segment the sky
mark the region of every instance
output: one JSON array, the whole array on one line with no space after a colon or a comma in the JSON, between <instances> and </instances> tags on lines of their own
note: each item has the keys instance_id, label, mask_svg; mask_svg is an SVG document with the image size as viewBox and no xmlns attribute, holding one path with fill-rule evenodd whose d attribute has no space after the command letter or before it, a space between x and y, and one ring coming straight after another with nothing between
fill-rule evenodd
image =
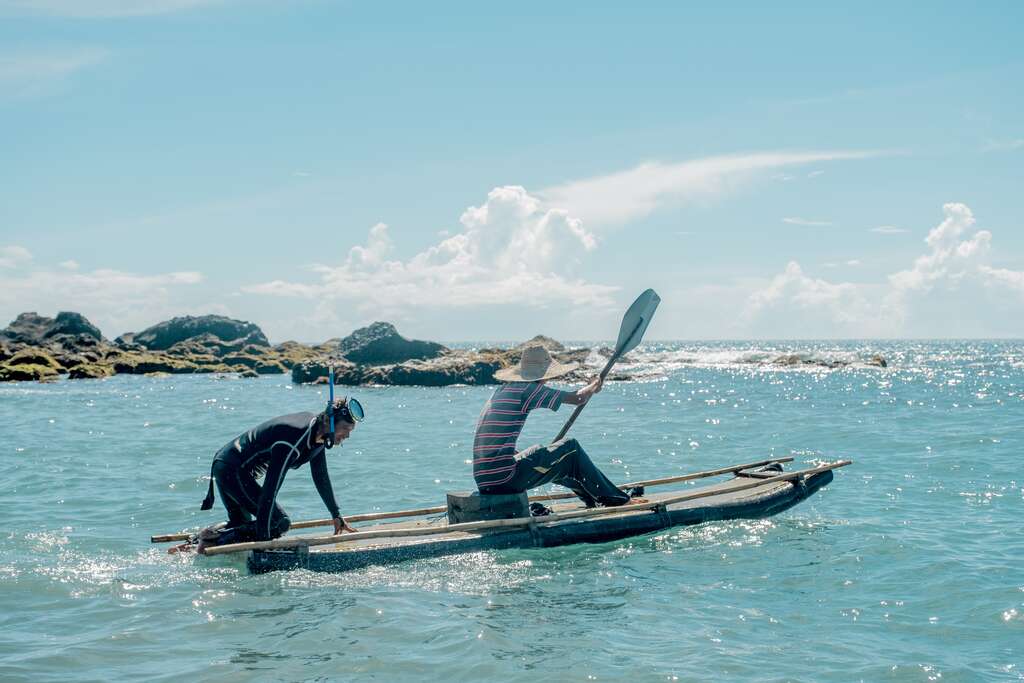
<instances>
[{"instance_id":1,"label":"sky","mask_svg":"<svg viewBox=\"0 0 1024 683\"><path fill-rule=\"evenodd\" d=\"M614 338L628 303L650 286L663 298L648 339L967 338L1024 336L1024 56L1023 3L750 3L350 2L323 0L0 0L0 326L23 311L83 313L110 338L180 315L219 314L256 322L272 341L319 342L377 320L392 321L405 336L442 341L520 340L541 333L567 340Z\"/></svg>"}]
</instances>

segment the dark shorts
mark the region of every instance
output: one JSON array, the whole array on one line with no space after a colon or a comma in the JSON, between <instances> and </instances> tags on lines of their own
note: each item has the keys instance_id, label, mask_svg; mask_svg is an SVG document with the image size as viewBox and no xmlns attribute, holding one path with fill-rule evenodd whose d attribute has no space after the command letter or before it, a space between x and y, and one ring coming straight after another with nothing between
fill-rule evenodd
<instances>
[{"instance_id":1,"label":"dark shorts","mask_svg":"<svg viewBox=\"0 0 1024 683\"><path fill-rule=\"evenodd\" d=\"M484 494L497 494L520 493L547 483L555 483L569 488L589 506L599 503L608 506L622 505L630 501L630 497L607 478L591 460L576 439L568 438L546 446L535 446L516 454L516 469L513 476L509 481L493 486L480 486L480 492Z\"/></svg>"}]
</instances>

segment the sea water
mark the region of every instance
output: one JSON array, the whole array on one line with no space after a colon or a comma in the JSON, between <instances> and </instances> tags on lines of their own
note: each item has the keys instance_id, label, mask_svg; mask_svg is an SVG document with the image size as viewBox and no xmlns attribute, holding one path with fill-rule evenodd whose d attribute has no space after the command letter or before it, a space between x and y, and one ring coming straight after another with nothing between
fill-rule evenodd
<instances>
[{"instance_id":1,"label":"sea water","mask_svg":"<svg viewBox=\"0 0 1024 683\"><path fill-rule=\"evenodd\" d=\"M661 343L642 346L622 367L633 379L610 384L589 405L572 430L600 466L617 482L659 477L774 457L794 457L793 468L847 457L855 462L816 495L774 518L703 524L606 544L477 553L332 575L298 571L249 576L242 558L169 555L148 536L214 523L222 510L200 512L213 452L236 434L274 415L322 407L325 387L292 385L287 375L245 379L208 375L0 384L0 681L210 680L682 681L964 681L1024 679L1024 477L1024 342L881 342ZM437 505L447 491L471 489L470 449L475 420L491 388L458 386L445 388L341 388L364 402L368 419L328 458L342 512L353 513ZM306 468L290 472L278 498L294 520L326 516ZM520 445L551 439L570 412L533 414ZM889 362L885 369L867 363L877 353Z\"/></svg>"}]
</instances>

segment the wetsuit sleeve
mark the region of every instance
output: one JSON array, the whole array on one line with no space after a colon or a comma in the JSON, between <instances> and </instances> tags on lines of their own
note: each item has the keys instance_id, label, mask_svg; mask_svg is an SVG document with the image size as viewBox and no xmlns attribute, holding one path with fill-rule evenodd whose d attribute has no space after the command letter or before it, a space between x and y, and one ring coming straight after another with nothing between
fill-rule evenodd
<instances>
[{"instance_id":1,"label":"wetsuit sleeve","mask_svg":"<svg viewBox=\"0 0 1024 683\"><path fill-rule=\"evenodd\" d=\"M565 396L571 393L562 391L539 383L530 385L524 393L524 401L522 411L527 412L537 408L545 408L557 411L560 407Z\"/></svg>"},{"instance_id":2,"label":"wetsuit sleeve","mask_svg":"<svg viewBox=\"0 0 1024 683\"><path fill-rule=\"evenodd\" d=\"M276 446L272 449L264 479L259 502L256 523L256 534L257 540L270 540L271 521L277 494L284 479L291 454L291 450L286 445Z\"/></svg>"},{"instance_id":3,"label":"wetsuit sleeve","mask_svg":"<svg viewBox=\"0 0 1024 683\"><path fill-rule=\"evenodd\" d=\"M321 451L320 454L311 459L309 463L313 481L320 496L332 518L337 518L341 517L340 510L334 496L333 488L330 479L327 464L326 451Z\"/></svg>"}]
</instances>

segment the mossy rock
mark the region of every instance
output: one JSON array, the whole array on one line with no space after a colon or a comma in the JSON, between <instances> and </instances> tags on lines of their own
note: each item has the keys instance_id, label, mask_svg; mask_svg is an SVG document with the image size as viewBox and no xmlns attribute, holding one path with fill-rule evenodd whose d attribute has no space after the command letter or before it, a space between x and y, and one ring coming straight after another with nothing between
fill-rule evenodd
<instances>
[{"instance_id":1,"label":"mossy rock","mask_svg":"<svg viewBox=\"0 0 1024 683\"><path fill-rule=\"evenodd\" d=\"M68 371L69 379L100 379L112 376L115 374L112 366L93 363L83 363L72 367Z\"/></svg>"},{"instance_id":2,"label":"mossy rock","mask_svg":"<svg viewBox=\"0 0 1024 683\"><path fill-rule=\"evenodd\" d=\"M455 384L480 385L496 384L494 373L502 366L492 358L471 354L464 357L453 356L423 361L413 361L387 366L376 366L367 368L363 379L364 383L401 386L447 386Z\"/></svg>"},{"instance_id":3,"label":"mossy rock","mask_svg":"<svg viewBox=\"0 0 1024 683\"><path fill-rule=\"evenodd\" d=\"M217 315L183 316L159 323L135 334L132 341L142 345L151 350L161 350L168 349L177 343L199 337L214 337L225 342L238 343L238 348L251 343L268 348L269 343L261 330L254 324Z\"/></svg>"},{"instance_id":4,"label":"mossy rock","mask_svg":"<svg viewBox=\"0 0 1024 683\"><path fill-rule=\"evenodd\" d=\"M260 375L271 374L283 374L288 372L288 369L280 361L274 360L265 360L251 368Z\"/></svg>"},{"instance_id":5,"label":"mossy rock","mask_svg":"<svg viewBox=\"0 0 1024 683\"><path fill-rule=\"evenodd\" d=\"M543 335L536 335L535 337L514 347L513 350L521 354L524 349L529 346L542 346L552 354L563 352L566 350L565 346L561 343L554 339Z\"/></svg>"},{"instance_id":6,"label":"mossy rock","mask_svg":"<svg viewBox=\"0 0 1024 683\"><path fill-rule=\"evenodd\" d=\"M265 362L264 358L249 354L241 353L232 353L224 356L221 360L225 363L231 365L239 365L253 369L257 366Z\"/></svg>"},{"instance_id":7,"label":"mossy rock","mask_svg":"<svg viewBox=\"0 0 1024 683\"><path fill-rule=\"evenodd\" d=\"M197 366L195 372L203 374L226 374L235 372L235 367L227 365L223 363L219 363L217 364L206 364Z\"/></svg>"},{"instance_id":8,"label":"mossy rock","mask_svg":"<svg viewBox=\"0 0 1024 683\"><path fill-rule=\"evenodd\" d=\"M336 359L330 360L324 358L320 359L301 362L291 367L292 381L298 384L317 383L326 382L329 375L328 363L334 364L335 372L335 384L358 385L363 384L363 370L361 366L345 361Z\"/></svg>"},{"instance_id":9,"label":"mossy rock","mask_svg":"<svg viewBox=\"0 0 1024 683\"><path fill-rule=\"evenodd\" d=\"M288 341L274 347L275 356L288 370L301 363L315 359L322 358L325 354L324 350L317 349L292 341Z\"/></svg>"},{"instance_id":10,"label":"mossy rock","mask_svg":"<svg viewBox=\"0 0 1024 683\"><path fill-rule=\"evenodd\" d=\"M100 363L104 358L100 353L92 351L84 351L86 352L68 353L55 355L56 360L66 369L70 370L70 368L80 365Z\"/></svg>"},{"instance_id":11,"label":"mossy rock","mask_svg":"<svg viewBox=\"0 0 1024 683\"><path fill-rule=\"evenodd\" d=\"M59 374L58 370L46 365L23 363L15 365L4 364L0 366L0 381L39 381L51 378L56 379Z\"/></svg>"},{"instance_id":12,"label":"mossy rock","mask_svg":"<svg viewBox=\"0 0 1024 683\"><path fill-rule=\"evenodd\" d=\"M26 365L39 365L48 367L58 372L58 373L64 369L62 365L50 354L37 348L23 348L17 352L4 363L9 366Z\"/></svg>"},{"instance_id":13,"label":"mossy rock","mask_svg":"<svg viewBox=\"0 0 1024 683\"><path fill-rule=\"evenodd\" d=\"M180 359L194 364L197 366L216 366L223 365L224 361L219 357L209 354L191 354L189 355L181 356ZM198 371L202 372L205 370L200 370Z\"/></svg>"},{"instance_id":14,"label":"mossy rock","mask_svg":"<svg viewBox=\"0 0 1024 683\"><path fill-rule=\"evenodd\" d=\"M143 354L129 353L123 355L113 363L113 370L119 374L146 374L162 372L173 374L193 373L197 371L198 365L182 359L155 354Z\"/></svg>"},{"instance_id":15,"label":"mossy rock","mask_svg":"<svg viewBox=\"0 0 1024 683\"><path fill-rule=\"evenodd\" d=\"M384 322L376 322L366 327L357 329L339 343L336 351L350 361L365 365L383 365L399 363L412 360L426 360L436 358L449 350L442 345L434 342L407 339L398 333L394 325Z\"/></svg>"}]
</instances>

